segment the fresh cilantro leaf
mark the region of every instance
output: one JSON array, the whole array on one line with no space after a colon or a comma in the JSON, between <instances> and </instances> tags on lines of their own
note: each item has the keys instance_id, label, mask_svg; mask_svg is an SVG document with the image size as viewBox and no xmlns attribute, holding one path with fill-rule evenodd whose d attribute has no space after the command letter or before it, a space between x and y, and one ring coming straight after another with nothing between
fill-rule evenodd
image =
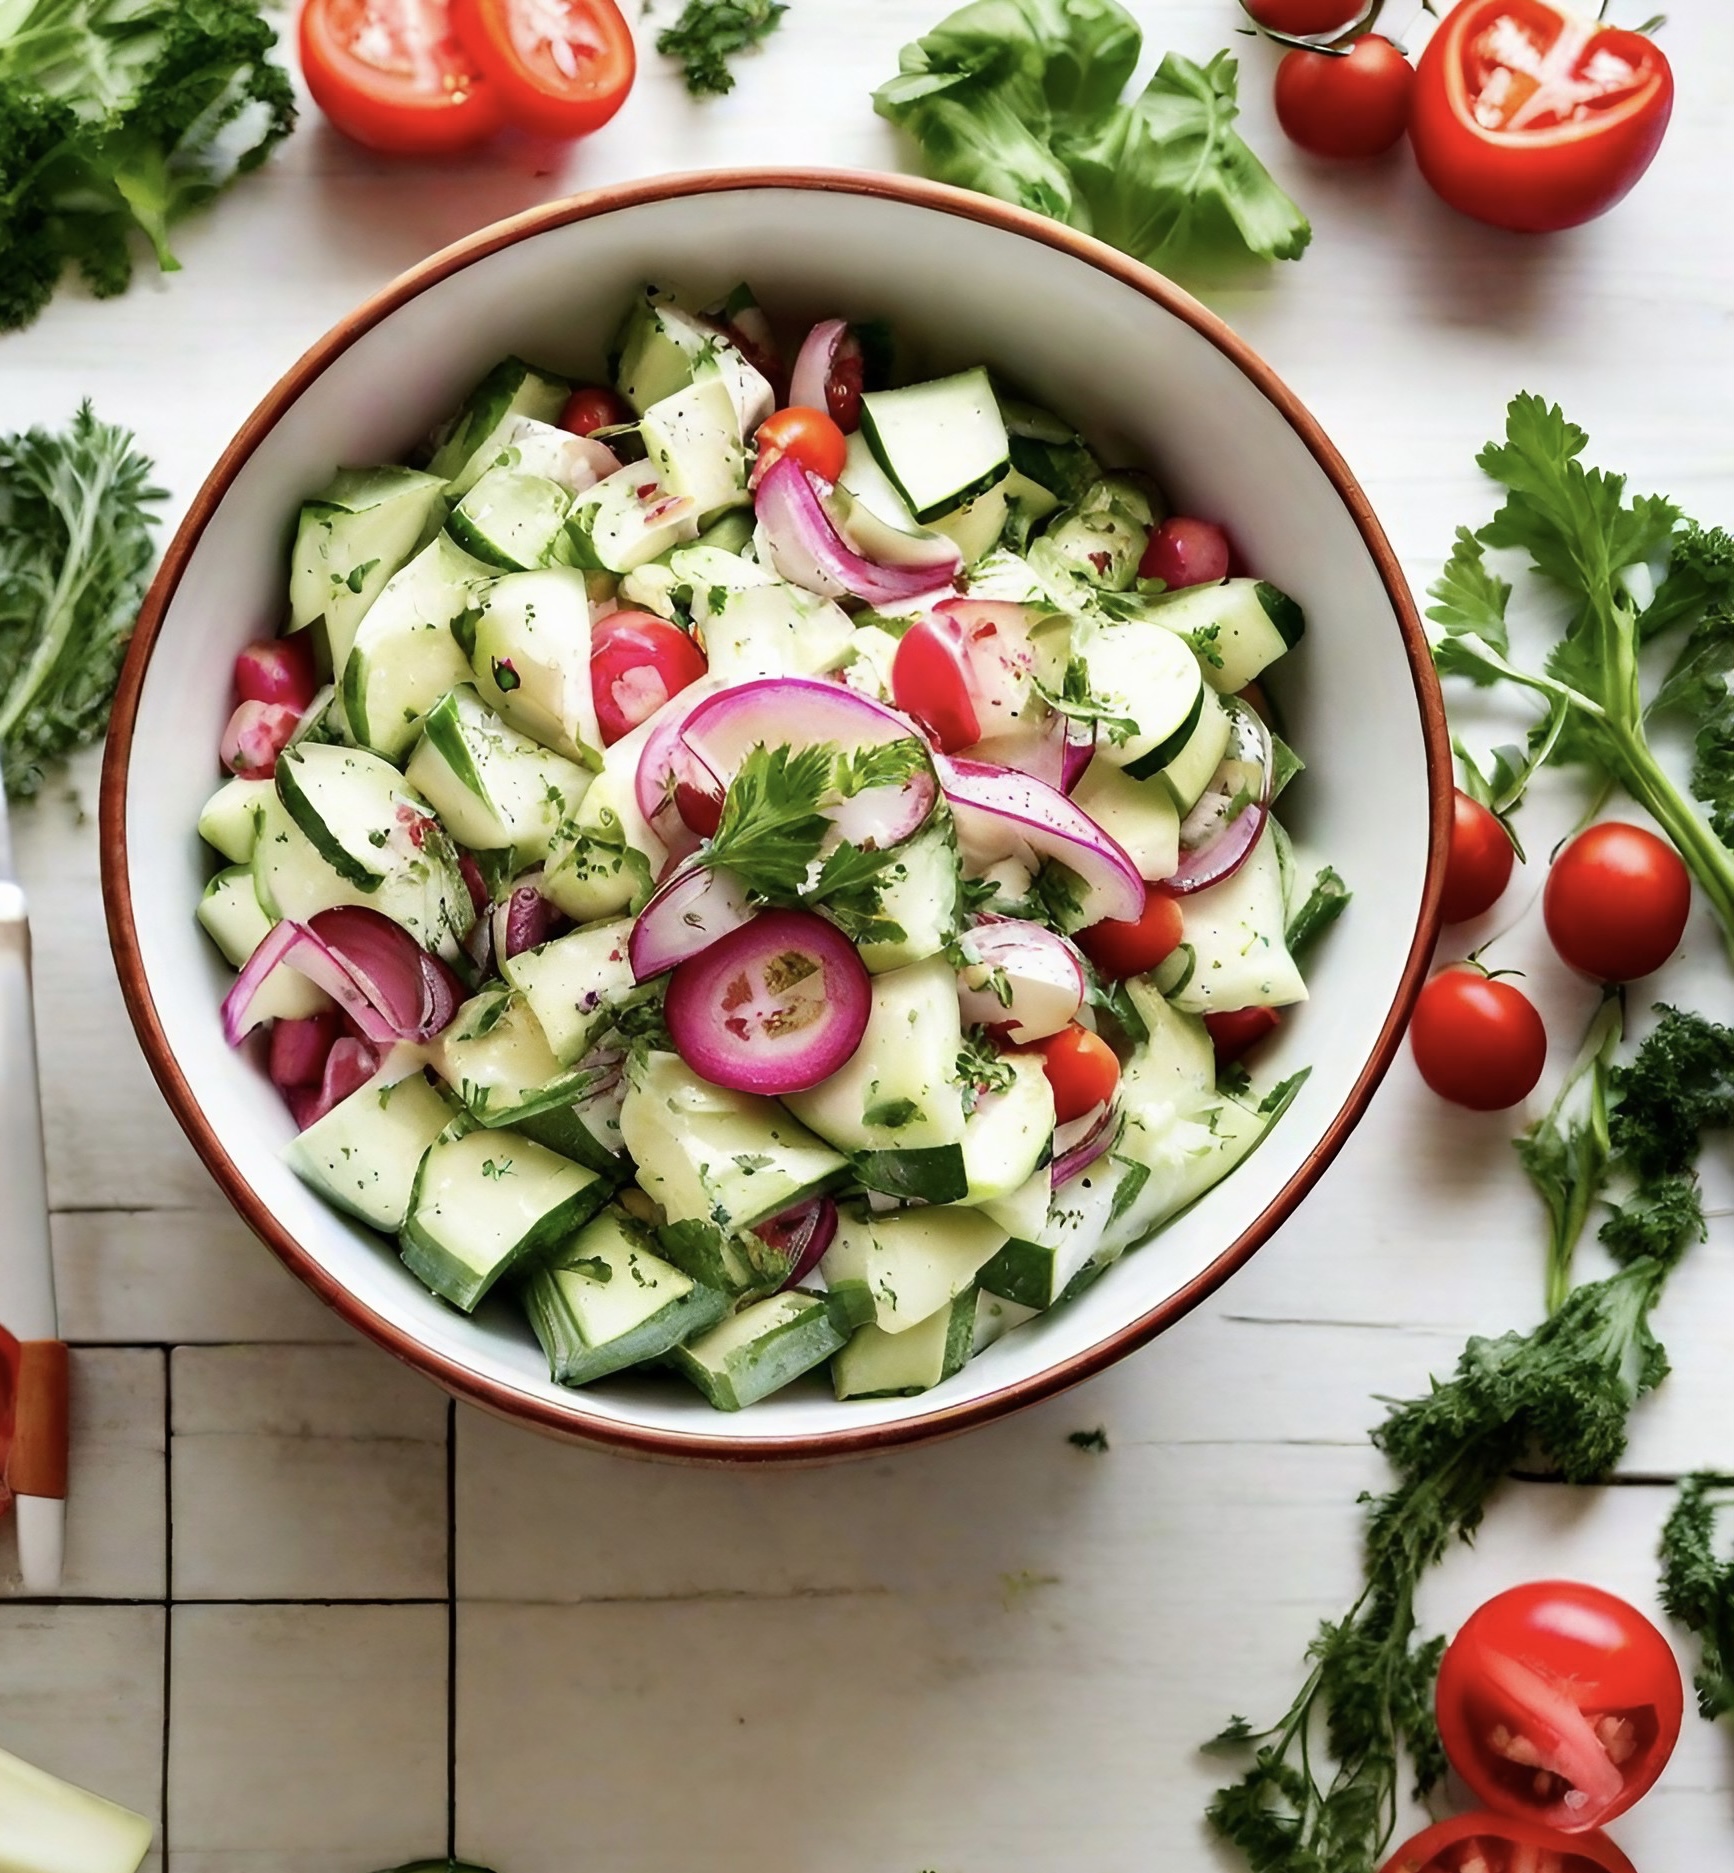
<instances>
[{"instance_id":1,"label":"fresh cilantro leaf","mask_svg":"<svg viewBox=\"0 0 1734 1873\"><path fill-rule=\"evenodd\" d=\"M863 1121L867 1126L893 1130L900 1129L921 1116L921 1109L913 1099L897 1098L878 1101L868 1106L863 1113Z\"/></svg>"},{"instance_id":2,"label":"fresh cilantro leaf","mask_svg":"<svg viewBox=\"0 0 1734 1873\"><path fill-rule=\"evenodd\" d=\"M1307 898L1289 921L1285 934L1285 943L1292 957L1300 958L1337 919L1347 907L1352 895L1341 877L1333 867L1326 866L1317 873Z\"/></svg>"},{"instance_id":3,"label":"fresh cilantro leaf","mask_svg":"<svg viewBox=\"0 0 1734 1873\"><path fill-rule=\"evenodd\" d=\"M240 0L16 0L0 14L0 251L0 330L28 325L48 302L68 265L76 266L94 295L124 292L132 277L131 236L136 228L148 237L165 272L177 266L168 244L171 225L221 192L237 176L259 165L294 125L296 113L291 81L271 59L277 33L260 6Z\"/></svg>"},{"instance_id":4,"label":"fresh cilantro leaf","mask_svg":"<svg viewBox=\"0 0 1734 1873\"><path fill-rule=\"evenodd\" d=\"M1252 1081L1250 1073L1243 1064L1237 1062L1218 1068L1216 1081L1219 1092L1238 1098L1244 1098L1252 1092Z\"/></svg>"},{"instance_id":5,"label":"fresh cilantro leaf","mask_svg":"<svg viewBox=\"0 0 1734 1873\"><path fill-rule=\"evenodd\" d=\"M971 1026L965 1030L962 1048L955 1063L954 1076L963 1088L965 1111L972 1111L984 1095L1008 1091L1015 1084L1016 1072L999 1050L983 1027Z\"/></svg>"},{"instance_id":6,"label":"fresh cilantro leaf","mask_svg":"<svg viewBox=\"0 0 1734 1873\"><path fill-rule=\"evenodd\" d=\"M686 86L692 96L724 95L733 89L736 80L727 61L737 53L761 44L779 25L788 8L777 0L688 0L676 23L660 32L656 42L658 53L682 61Z\"/></svg>"},{"instance_id":7,"label":"fresh cilantro leaf","mask_svg":"<svg viewBox=\"0 0 1734 1873\"><path fill-rule=\"evenodd\" d=\"M20 801L39 791L46 765L99 738L106 726L116 681L154 556L152 507L167 497L151 484L152 463L137 451L129 431L100 422L86 402L63 433L39 429L0 439L0 768L8 794Z\"/></svg>"},{"instance_id":8,"label":"fresh cilantro leaf","mask_svg":"<svg viewBox=\"0 0 1734 1873\"><path fill-rule=\"evenodd\" d=\"M1734 1541L1734 1523L1721 1520L1734 1510L1734 1476L1702 1473L1686 1478L1661 1538L1661 1598L1668 1615L1688 1628L1699 1640L1699 1665L1694 1677L1700 1712L1707 1721L1734 1714Z\"/></svg>"},{"instance_id":9,"label":"fresh cilantro leaf","mask_svg":"<svg viewBox=\"0 0 1734 1873\"><path fill-rule=\"evenodd\" d=\"M1437 601L1425 614L1452 634L1473 633L1502 656L1510 649L1506 612L1512 588L1509 583L1488 572L1483 545L1468 528L1458 527L1453 550L1438 580L1429 589L1429 595Z\"/></svg>"},{"instance_id":10,"label":"fresh cilantro leaf","mask_svg":"<svg viewBox=\"0 0 1734 1873\"><path fill-rule=\"evenodd\" d=\"M1074 656L1067 663L1060 688L1056 690L1034 675L1030 679L1032 688L1055 712L1076 720L1096 723L1118 745L1123 745L1138 733L1138 722L1115 707L1113 702L1097 696L1091 688L1089 668L1083 659Z\"/></svg>"},{"instance_id":11,"label":"fresh cilantro leaf","mask_svg":"<svg viewBox=\"0 0 1734 1873\"><path fill-rule=\"evenodd\" d=\"M748 753L727 790L717 831L702 849L705 863L737 872L749 890L768 898L792 898L800 892L830 830L830 822L818 809L830 790L837 752L830 744L818 744L793 753L787 746L768 748L761 744Z\"/></svg>"}]
</instances>

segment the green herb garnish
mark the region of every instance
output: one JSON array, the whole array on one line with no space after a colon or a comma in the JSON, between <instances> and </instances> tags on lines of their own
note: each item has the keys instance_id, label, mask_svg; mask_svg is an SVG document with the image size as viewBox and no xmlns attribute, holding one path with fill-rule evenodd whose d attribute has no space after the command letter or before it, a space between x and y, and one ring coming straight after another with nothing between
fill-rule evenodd
<instances>
[{"instance_id":1,"label":"green herb garnish","mask_svg":"<svg viewBox=\"0 0 1734 1873\"><path fill-rule=\"evenodd\" d=\"M656 41L658 53L683 61L685 84L693 96L726 94L733 89L736 79L727 62L733 55L762 43L778 26L788 8L778 0L688 0L677 22L660 33Z\"/></svg>"}]
</instances>

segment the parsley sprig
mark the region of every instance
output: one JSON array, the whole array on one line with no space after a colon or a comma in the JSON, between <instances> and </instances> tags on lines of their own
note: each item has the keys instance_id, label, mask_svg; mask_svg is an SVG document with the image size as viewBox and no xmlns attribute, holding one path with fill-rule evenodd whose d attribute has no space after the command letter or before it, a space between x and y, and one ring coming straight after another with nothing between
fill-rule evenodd
<instances>
[{"instance_id":1,"label":"parsley sprig","mask_svg":"<svg viewBox=\"0 0 1734 1873\"><path fill-rule=\"evenodd\" d=\"M1701 1660L1694 1676L1700 1712L1707 1721L1734 1713L1734 1538L1734 1476L1704 1473L1687 1478L1665 1526L1661 1543L1661 1595L1667 1613L1697 1635Z\"/></svg>"},{"instance_id":2,"label":"parsley sprig","mask_svg":"<svg viewBox=\"0 0 1734 1873\"><path fill-rule=\"evenodd\" d=\"M737 81L727 62L737 53L762 43L778 26L788 7L777 0L689 0L675 24L661 31L656 42L659 53L682 61L687 89L694 96L727 94Z\"/></svg>"}]
</instances>

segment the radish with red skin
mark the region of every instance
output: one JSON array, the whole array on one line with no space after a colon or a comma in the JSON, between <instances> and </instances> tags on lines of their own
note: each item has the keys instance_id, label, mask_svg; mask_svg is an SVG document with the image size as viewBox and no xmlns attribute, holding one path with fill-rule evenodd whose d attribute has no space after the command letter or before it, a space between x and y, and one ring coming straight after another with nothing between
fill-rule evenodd
<instances>
[{"instance_id":1,"label":"radish with red skin","mask_svg":"<svg viewBox=\"0 0 1734 1873\"><path fill-rule=\"evenodd\" d=\"M939 613L915 620L899 642L891 667L891 690L896 705L925 728L938 748L952 754L979 741L982 731L972 694L963 627L959 621Z\"/></svg>"},{"instance_id":2,"label":"radish with red skin","mask_svg":"<svg viewBox=\"0 0 1734 1873\"><path fill-rule=\"evenodd\" d=\"M1140 577L1162 580L1171 590L1218 582L1230 576L1231 550L1225 531L1214 523L1187 516L1171 516L1152 529L1139 566Z\"/></svg>"},{"instance_id":3,"label":"radish with red skin","mask_svg":"<svg viewBox=\"0 0 1734 1873\"><path fill-rule=\"evenodd\" d=\"M1023 1046L1059 1032L1075 1019L1085 999L1086 979L1075 950L1065 939L1041 925L1015 918L980 923L961 938L964 953L979 959L959 971L959 1008L965 1024L982 1026L1014 1046Z\"/></svg>"},{"instance_id":4,"label":"radish with red skin","mask_svg":"<svg viewBox=\"0 0 1734 1873\"><path fill-rule=\"evenodd\" d=\"M221 739L219 753L223 765L240 778L263 779L274 776L278 757L289 743L301 719L301 709L288 705L246 699L235 707Z\"/></svg>"},{"instance_id":5,"label":"radish with red skin","mask_svg":"<svg viewBox=\"0 0 1734 1873\"><path fill-rule=\"evenodd\" d=\"M237 702L253 702L285 706L304 713L318 691L311 636L307 631L291 635L249 644L237 656L234 668L234 694Z\"/></svg>"},{"instance_id":6,"label":"radish with red skin","mask_svg":"<svg viewBox=\"0 0 1734 1873\"><path fill-rule=\"evenodd\" d=\"M807 911L775 910L762 913L682 964L672 974L665 1002L665 1019L678 1053L699 1076L728 1089L773 1096L809 1089L829 1077L853 1056L865 1031L871 1007L871 981L853 944L833 925Z\"/></svg>"}]
</instances>

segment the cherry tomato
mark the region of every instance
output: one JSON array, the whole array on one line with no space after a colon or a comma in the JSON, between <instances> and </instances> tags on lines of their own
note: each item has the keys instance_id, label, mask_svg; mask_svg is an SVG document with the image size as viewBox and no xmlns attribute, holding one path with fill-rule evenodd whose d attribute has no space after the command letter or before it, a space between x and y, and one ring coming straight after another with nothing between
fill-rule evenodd
<instances>
[{"instance_id":1,"label":"cherry tomato","mask_svg":"<svg viewBox=\"0 0 1734 1873\"><path fill-rule=\"evenodd\" d=\"M1100 1036L1076 1023L1035 1044L1044 1057L1044 1070L1054 1096L1056 1124L1064 1124L1083 1116L1098 1104L1113 1098L1120 1075L1119 1063L1111 1048Z\"/></svg>"},{"instance_id":2,"label":"cherry tomato","mask_svg":"<svg viewBox=\"0 0 1734 1873\"><path fill-rule=\"evenodd\" d=\"M1220 581L1229 575L1231 551L1225 531L1216 524L1187 516L1171 516L1152 529L1139 566L1140 577L1161 579L1172 589Z\"/></svg>"},{"instance_id":3,"label":"cherry tomato","mask_svg":"<svg viewBox=\"0 0 1734 1873\"><path fill-rule=\"evenodd\" d=\"M1402 52L1381 34L1364 34L1354 40L1347 54L1295 49L1284 56L1275 79L1274 100L1278 120L1289 139L1310 153L1329 158L1356 160L1379 156L1400 141L1407 125L1415 73Z\"/></svg>"},{"instance_id":4,"label":"cherry tomato","mask_svg":"<svg viewBox=\"0 0 1734 1873\"><path fill-rule=\"evenodd\" d=\"M1510 880L1515 855L1511 840L1494 813L1461 790L1456 790L1442 910L1443 921L1450 925L1483 915L1502 894Z\"/></svg>"},{"instance_id":5,"label":"cherry tomato","mask_svg":"<svg viewBox=\"0 0 1734 1873\"><path fill-rule=\"evenodd\" d=\"M287 706L304 712L318 691L311 632L305 631L248 645L238 654L234 669L233 692L237 700Z\"/></svg>"},{"instance_id":6,"label":"cherry tomato","mask_svg":"<svg viewBox=\"0 0 1734 1873\"><path fill-rule=\"evenodd\" d=\"M1499 1594L1470 1616L1450 1645L1440 1668L1435 1701L1443 1746L1453 1767L1481 1803L1570 1833L1597 1827L1626 1811L1655 1783L1678 1740L1685 1701L1680 1673L1666 1638L1636 1608L1596 1587L1565 1581L1540 1581Z\"/></svg>"},{"instance_id":7,"label":"cherry tomato","mask_svg":"<svg viewBox=\"0 0 1734 1873\"><path fill-rule=\"evenodd\" d=\"M1277 1028L1281 1021L1280 1011L1274 1008L1259 1006L1204 1015L1204 1024L1211 1039L1218 1068L1238 1062Z\"/></svg>"},{"instance_id":8,"label":"cherry tomato","mask_svg":"<svg viewBox=\"0 0 1734 1873\"><path fill-rule=\"evenodd\" d=\"M1691 884L1686 867L1672 847L1643 828L1618 821L1594 825L1574 839L1554 861L1543 895L1544 920L1555 949L1567 965L1601 982L1628 982L1650 974L1668 960L1681 941L1690 908Z\"/></svg>"},{"instance_id":9,"label":"cherry tomato","mask_svg":"<svg viewBox=\"0 0 1734 1873\"><path fill-rule=\"evenodd\" d=\"M1297 37L1317 37L1338 34L1367 10L1364 0L1241 0L1245 11L1258 24L1276 33Z\"/></svg>"},{"instance_id":10,"label":"cherry tomato","mask_svg":"<svg viewBox=\"0 0 1734 1873\"><path fill-rule=\"evenodd\" d=\"M452 27L498 96L507 119L519 127L548 137L570 139L587 135L609 121L624 103L637 71L632 35L613 0L451 0Z\"/></svg>"},{"instance_id":11,"label":"cherry tomato","mask_svg":"<svg viewBox=\"0 0 1734 1873\"><path fill-rule=\"evenodd\" d=\"M591 684L600 730L606 745L618 741L674 695L706 674L708 663L696 643L675 625L644 611L618 611L599 620L592 629Z\"/></svg>"},{"instance_id":12,"label":"cherry tomato","mask_svg":"<svg viewBox=\"0 0 1734 1873\"><path fill-rule=\"evenodd\" d=\"M1183 917L1180 901L1157 885L1148 885L1144 913L1132 920L1105 919L1077 933L1075 943L1104 975L1117 980L1139 975L1155 968L1179 946L1183 936Z\"/></svg>"},{"instance_id":13,"label":"cherry tomato","mask_svg":"<svg viewBox=\"0 0 1734 1873\"><path fill-rule=\"evenodd\" d=\"M954 752L973 745L981 736L979 716L972 690L964 628L957 620L943 613L917 619L900 639L891 667L892 696L896 706L922 724L941 751Z\"/></svg>"},{"instance_id":14,"label":"cherry tomato","mask_svg":"<svg viewBox=\"0 0 1734 1873\"><path fill-rule=\"evenodd\" d=\"M1567 8L1546 0L1465 0L1440 23L1419 59L1409 132L1420 170L1434 191L1459 212L1497 226L1520 231L1551 231L1581 224L1611 209L1642 177L1660 145L1671 114L1674 85L1667 58L1652 37L1599 22L1589 6Z\"/></svg>"},{"instance_id":15,"label":"cherry tomato","mask_svg":"<svg viewBox=\"0 0 1734 1873\"><path fill-rule=\"evenodd\" d=\"M1382 1873L1636 1873L1631 1862L1614 1843L1598 1832L1568 1836L1531 1821L1485 1812L1458 1815L1431 1827L1407 1843L1386 1863Z\"/></svg>"},{"instance_id":16,"label":"cherry tomato","mask_svg":"<svg viewBox=\"0 0 1734 1873\"><path fill-rule=\"evenodd\" d=\"M482 77L477 63L454 36L447 0L306 0L298 25L302 73L317 104L337 129L364 146L394 154L438 154L469 148L498 130L502 120L498 97Z\"/></svg>"},{"instance_id":17,"label":"cherry tomato","mask_svg":"<svg viewBox=\"0 0 1734 1873\"><path fill-rule=\"evenodd\" d=\"M832 356L831 368L825 384L826 410L846 435L859 429L862 399L865 388L865 354L858 334L852 328L844 334Z\"/></svg>"},{"instance_id":18,"label":"cherry tomato","mask_svg":"<svg viewBox=\"0 0 1734 1873\"><path fill-rule=\"evenodd\" d=\"M1491 979L1472 966L1451 966L1432 977L1421 991L1411 1023L1411 1046L1418 1070L1429 1087L1443 1098L1478 1111L1502 1110L1523 1100L1538 1082L1545 1064L1547 1041L1541 1018L1528 998L1509 981Z\"/></svg>"},{"instance_id":19,"label":"cherry tomato","mask_svg":"<svg viewBox=\"0 0 1734 1873\"><path fill-rule=\"evenodd\" d=\"M800 465L826 481L835 481L843 471L848 445L842 429L826 412L800 406L792 406L778 411L764 421L756 432L760 471L779 455L792 456Z\"/></svg>"},{"instance_id":20,"label":"cherry tomato","mask_svg":"<svg viewBox=\"0 0 1734 1873\"><path fill-rule=\"evenodd\" d=\"M588 436L598 430L631 424L634 420L634 413L629 405L612 390L601 386L584 386L574 391L562 410L557 424L560 428L580 436Z\"/></svg>"}]
</instances>

